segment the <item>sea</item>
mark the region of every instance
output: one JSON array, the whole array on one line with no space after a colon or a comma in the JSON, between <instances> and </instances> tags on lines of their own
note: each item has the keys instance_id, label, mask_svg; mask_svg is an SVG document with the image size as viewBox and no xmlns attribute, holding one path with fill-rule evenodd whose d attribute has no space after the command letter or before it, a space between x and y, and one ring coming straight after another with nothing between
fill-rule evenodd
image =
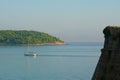
<instances>
[{"instance_id":1,"label":"sea","mask_svg":"<svg viewBox=\"0 0 120 80\"><path fill-rule=\"evenodd\" d=\"M38 56L24 56L24 53L26 53L27 47L28 46L0 46L0 80L91 80L101 53L101 49L103 48L103 42L67 42L66 44L62 45L49 45L33 46L29 46L30 50L40 55Z\"/></svg>"}]
</instances>

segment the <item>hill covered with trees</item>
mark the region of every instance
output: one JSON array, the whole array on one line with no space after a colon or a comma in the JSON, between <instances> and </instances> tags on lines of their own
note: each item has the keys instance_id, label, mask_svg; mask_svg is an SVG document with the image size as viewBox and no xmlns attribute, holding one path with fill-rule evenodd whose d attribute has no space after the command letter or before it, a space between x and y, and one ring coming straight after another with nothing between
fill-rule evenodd
<instances>
[{"instance_id":1,"label":"hill covered with trees","mask_svg":"<svg viewBox=\"0 0 120 80\"><path fill-rule=\"evenodd\" d=\"M11 30L0 30L0 45L24 45L28 44L28 41L30 45L34 45L49 44L62 44L65 42L61 40L60 39L48 34L43 32L31 31L21 30L17 31Z\"/></svg>"}]
</instances>

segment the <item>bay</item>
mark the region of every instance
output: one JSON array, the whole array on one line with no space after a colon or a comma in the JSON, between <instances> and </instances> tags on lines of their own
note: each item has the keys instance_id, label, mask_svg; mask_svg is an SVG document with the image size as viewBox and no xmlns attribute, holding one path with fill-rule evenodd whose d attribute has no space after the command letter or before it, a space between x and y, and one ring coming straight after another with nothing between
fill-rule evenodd
<instances>
[{"instance_id":1,"label":"bay","mask_svg":"<svg viewBox=\"0 0 120 80\"><path fill-rule=\"evenodd\" d=\"M38 54L41 55L36 57L24 56L24 54L27 48L27 46L0 46L0 80L91 80L91 78L93 74L99 58L101 53L100 49L101 50L103 46L103 43L99 42L70 42L64 45L50 45L34 46L30 46L30 50L34 51Z\"/></svg>"}]
</instances>

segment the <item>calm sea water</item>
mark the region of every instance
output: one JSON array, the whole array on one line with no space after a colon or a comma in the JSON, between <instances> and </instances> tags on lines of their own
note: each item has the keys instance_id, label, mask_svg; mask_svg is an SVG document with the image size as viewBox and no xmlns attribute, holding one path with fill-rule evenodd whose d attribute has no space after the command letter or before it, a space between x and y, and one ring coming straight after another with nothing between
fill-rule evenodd
<instances>
[{"instance_id":1,"label":"calm sea water","mask_svg":"<svg viewBox=\"0 0 120 80\"><path fill-rule=\"evenodd\" d=\"M104 46L103 45L102 43L69 43L66 45L58 45L34 46L30 46L30 50L34 51L41 56L33 57L24 56L24 52L26 51L27 47L28 46L0 46L0 80L91 80L91 78L93 74L101 52L100 53L100 49Z\"/></svg>"}]
</instances>

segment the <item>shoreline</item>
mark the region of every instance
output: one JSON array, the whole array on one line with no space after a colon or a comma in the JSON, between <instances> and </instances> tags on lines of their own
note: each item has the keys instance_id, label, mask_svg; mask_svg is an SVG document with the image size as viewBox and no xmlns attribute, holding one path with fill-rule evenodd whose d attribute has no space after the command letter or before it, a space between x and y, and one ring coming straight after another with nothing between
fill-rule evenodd
<instances>
[{"instance_id":1,"label":"shoreline","mask_svg":"<svg viewBox=\"0 0 120 80\"><path fill-rule=\"evenodd\" d=\"M66 43L63 42L57 42L53 43L47 43L35 44L29 44L29 46L36 46L49 45L62 45ZM10 44L4 43L0 43L0 46L28 46L28 44Z\"/></svg>"}]
</instances>

